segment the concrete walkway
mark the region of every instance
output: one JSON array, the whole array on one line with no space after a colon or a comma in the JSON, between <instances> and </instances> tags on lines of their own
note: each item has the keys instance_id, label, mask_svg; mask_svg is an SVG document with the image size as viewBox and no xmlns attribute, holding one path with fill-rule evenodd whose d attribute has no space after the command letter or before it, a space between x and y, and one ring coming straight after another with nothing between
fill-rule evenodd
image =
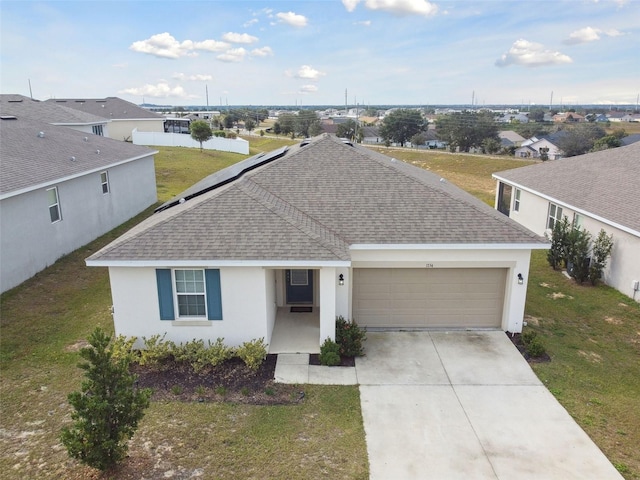
<instances>
[{"instance_id":1,"label":"concrete walkway","mask_svg":"<svg viewBox=\"0 0 640 480\"><path fill-rule=\"evenodd\" d=\"M368 332L365 357L356 360L356 367L311 367L303 356L295 355L278 358L275 380L293 383L360 384L362 411L372 480L454 479L495 480L546 479L580 479L619 480L623 478L598 448L542 384L503 332Z\"/></svg>"}]
</instances>

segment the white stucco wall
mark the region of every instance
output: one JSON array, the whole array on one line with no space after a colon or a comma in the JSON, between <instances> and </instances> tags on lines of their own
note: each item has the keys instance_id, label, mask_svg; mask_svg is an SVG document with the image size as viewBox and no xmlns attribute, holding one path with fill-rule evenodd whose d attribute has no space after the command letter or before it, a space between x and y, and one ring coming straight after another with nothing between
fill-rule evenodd
<instances>
[{"instance_id":1,"label":"white stucco wall","mask_svg":"<svg viewBox=\"0 0 640 480\"><path fill-rule=\"evenodd\" d=\"M326 267L319 270L320 304L320 345L328 338L335 341L336 300L337 277L336 268Z\"/></svg>"},{"instance_id":2,"label":"white stucco wall","mask_svg":"<svg viewBox=\"0 0 640 480\"><path fill-rule=\"evenodd\" d=\"M2 267L0 271L0 287L3 292L21 283L60 258L114 228L156 202L155 170L153 156L105 169L109 175L110 194L102 194L100 171L0 200L0 259ZM57 185L62 220L51 224L48 206L47 189Z\"/></svg>"},{"instance_id":3,"label":"white stucco wall","mask_svg":"<svg viewBox=\"0 0 640 480\"><path fill-rule=\"evenodd\" d=\"M603 228L608 235L613 235L613 246L609 262L603 273L603 281L608 285L640 302L640 292L633 292L633 282L640 279L640 237L627 232L582 213L578 212L582 218L582 227L588 231L594 240ZM546 228L550 201L532 193L521 190L520 209L517 213L513 209L513 192L510 217L539 235L551 234ZM563 216L567 217L570 223L574 221L575 210L568 207L558 202L553 202L563 208Z\"/></svg>"},{"instance_id":4,"label":"white stucco wall","mask_svg":"<svg viewBox=\"0 0 640 480\"><path fill-rule=\"evenodd\" d=\"M351 249L352 268L503 268L507 269L503 310L503 316L501 324L503 330L517 333L522 331L530 262L531 251L527 249L416 249L397 250ZM524 285L517 284L517 276L520 272L524 278Z\"/></svg>"},{"instance_id":5,"label":"white stucco wall","mask_svg":"<svg viewBox=\"0 0 640 480\"><path fill-rule=\"evenodd\" d=\"M155 268L138 268L110 267L109 270L114 310L114 323L116 335L134 336L140 338L166 334L165 339L178 343L199 339L214 341L218 338L223 338L226 345L237 346L246 341L263 338L267 344L270 340L268 312L273 310L273 298L267 298L267 282L272 273L260 267L248 267L220 268L220 277L222 300L222 320L160 320Z\"/></svg>"}]
</instances>

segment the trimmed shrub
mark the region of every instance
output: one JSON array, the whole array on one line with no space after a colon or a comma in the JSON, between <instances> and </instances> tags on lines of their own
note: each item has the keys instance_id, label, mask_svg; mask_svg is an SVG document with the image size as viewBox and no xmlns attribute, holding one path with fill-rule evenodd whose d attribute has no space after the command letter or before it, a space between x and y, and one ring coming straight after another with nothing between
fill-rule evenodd
<instances>
[{"instance_id":1,"label":"trimmed shrub","mask_svg":"<svg viewBox=\"0 0 640 480\"><path fill-rule=\"evenodd\" d=\"M331 366L335 366L341 364L340 351L340 346L329 338L327 338L322 345L320 349L320 353L319 357L321 365Z\"/></svg>"},{"instance_id":2,"label":"trimmed shrub","mask_svg":"<svg viewBox=\"0 0 640 480\"><path fill-rule=\"evenodd\" d=\"M142 337L144 343L144 347L140 352L138 363L143 366L148 366L156 368L161 367L163 363L170 359L172 354L171 343L163 341L166 334L161 336L159 335L154 335L147 339L146 337Z\"/></svg>"},{"instance_id":3,"label":"trimmed shrub","mask_svg":"<svg viewBox=\"0 0 640 480\"><path fill-rule=\"evenodd\" d=\"M194 340L178 345L172 344L172 352L176 361L188 363L190 364L194 372L198 372L208 365L208 357L204 342L201 338L200 340L192 339Z\"/></svg>"},{"instance_id":4,"label":"trimmed shrub","mask_svg":"<svg viewBox=\"0 0 640 480\"><path fill-rule=\"evenodd\" d=\"M256 371L261 365L266 358L267 352L266 344L264 342L264 337L253 341L243 343L236 351L236 355L241 358L244 362L251 370Z\"/></svg>"},{"instance_id":5,"label":"trimmed shrub","mask_svg":"<svg viewBox=\"0 0 640 480\"><path fill-rule=\"evenodd\" d=\"M346 356L362 356L364 353L363 341L366 340L366 332L357 325L355 321L350 322L339 316L336 320L336 342L340 348L339 354Z\"/></svg>"},{"instance_id":6,"label":"trimmed shrub","mask_svg":"<svg viewBox=\"0 0 640 480\"><path fill-rule=\"evenodd\" d=\"M137 337L127 337L123 335L120 335L113 339L110 346L113 361L125 361L129 364L133 362L136 357L136 354L133 349L133 346L137 339Z\"/></svg>"},{"instance_id":7,"label":"trimmed shrub","mask_svg":"<svg viewBox=\"0 0 640 480\"><path fill-rule=\"evenodd\" d=\"M537 335L537 332L532 330L528 330L523 332L521 338L524 345L525 351L529 356L534 357L539 357L545 354L546 352L544 345Z\"/></svg>"},{"instance_id":8,"label":"trimmed shrub","mask_svg":"<svg viewBox=\"0 0 640 480\"><path fill-rule=\"evenodd\" d=\"M216 366L222 363L227 360L231 359L235 354L235 350L232 348L225 345L223 338L218 338L215 343L208 342L208 347L206 351L207 359L208 363L212 366Z\"/></svg>"}]
</instances>

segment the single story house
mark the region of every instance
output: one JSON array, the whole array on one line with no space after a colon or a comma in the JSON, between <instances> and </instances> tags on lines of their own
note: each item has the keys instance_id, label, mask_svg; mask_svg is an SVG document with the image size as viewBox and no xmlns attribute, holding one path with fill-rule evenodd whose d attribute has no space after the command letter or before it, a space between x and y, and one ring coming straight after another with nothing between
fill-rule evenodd
<instances>
[{"instance_id":1,"label":"single story house","mask_svg":"<svg viewBox=\"0 0 640 480\"><path fill-rule=\"evenodd\" d=\"M496 208L512 219L540 235L549 234L554 222L566 216L572 224L584 228L596 237L602 228L613 237L614 243L609 263L604 272L604 282L636 300L640 300L638 281L640 280L640 198L638 194L640 182L640 142L630 145L520 168L497 173L492 176L497 180Z\"/></svg>"},{"instance_id":2,"label":"single story house","mask_svg":"<svg viewBox=\"0 0 640 480\"><path fill-rule=\"evenodd\" d=\"M24 99L21 107L4 101L4 96L0 101L0 157L2 161L0 172L0 292L11 289L60 258L114 228L156 202L154 150L79 131L70 126L53 125L33 118L30 111L40 106L43 110L43 117L51 118L50 108L58 109L55 105Z\"/></svg>"},{"instance_id":3,"label":"single story house","mask_svg":"<svg viewBox=\"0 0 640 480\"><path fill-rule=\"evenodd\" d=\"M544 158L545 154L547 160L556 160L564 157L564 153L558 145L558 140L567 134L562 130L540 137L532 137L522 142L521 146L515 150L514 154L516 158Z\"/></svg>"},{"instance_id":4,"label":"single story house","mask_svg":"<svg viewBox=\"0 0 640 480\"><path fill-rule=\"evenodd\" d=\"M501 143L501 146L506 148L511 147L520 147L525 140L525 138L520 135L516 132L511 130L501 131L497 133Z\"/></svg>"},{"instance_id":5,"label":"single story house","mask_svg":"<svg viewBox=\"0 0 640 480\"><path fill-rule=\"evenodd\" d=\"M317 351L326 338L335 338L335 317L342 316L370 329L487 328L520 332L522 327L531 250L548 248L548 242L432 172L405 163L325 133L300 144L246 159L205 179L157 209L157 213L85 260L88 266L109 267L116 333L140 338L158 334L178 343L197 338L214 341L221 336L230 346L261 337L271 345L279 342L282 321L290 321L284 333L294 340L288 351L305 351L301 338L311 336L311 350Z\"/></svg>"},{"instance_id":6,"label":"single story house","mask_svg":"<svg viewBox=\"0 0 640 480\"><path fill-rule=\"evenodd\" d=\"M164 132L164 117L160 114L141 107L117 97L108 97L100 99L49 99L47 102L77 110L103 118L109 121L109 127L110 137L122 141L132 141L132 132L136 129L141 132Z\"/></svg>"}]
</instances>

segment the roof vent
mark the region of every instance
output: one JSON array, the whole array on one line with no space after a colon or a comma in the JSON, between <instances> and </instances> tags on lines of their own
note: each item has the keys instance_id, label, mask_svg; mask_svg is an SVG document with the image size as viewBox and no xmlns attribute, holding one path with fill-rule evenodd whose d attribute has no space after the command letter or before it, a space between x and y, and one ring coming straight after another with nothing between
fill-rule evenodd
<instances>
[{"instance_id":1,"label":"roof vent","mask_svg":"<svg viewBox=\"0 0 640 480\"><path fill-rule=\"evenodd\" d=\"M0 115L0 119L5 120L17 120L17 117L12 115Z\"/></svg>"},{"instance_id":2,"label":"roof vent","mask_svg":"<svg viewBox=\"0 0 640 480\"><path fill-rule=\"evenodd\" d=\"M84 138L84 142L88 142L88 137L85 136Z\"/></svg>"},{"instance_id":3,"label":"roof vent","mask_svg":"<svg viewBox=\"0 0 640 480\"><path fill-rule=\"evenodd\" d=\"M397 160L394 158L392 158L391 161L393 163L395 163Z\"/></svg>"},{"instance_id":4,"label":"roof vent","mask_svg":"<svg viewBox=\"0 0 640 480\"><path fill-rule=\"evenodd\" d=\"M100 154L100 150L98 148L95 153L98 154Z\"/></svg>"},{"instance_id":5,"label":"roof vent","mask_svg":"<svg viewBox=\"0 0 640 480\"><path fill-rule=\"evenodd\" d=\"M311 139L309 138L304 138L300 144L300 147L303 147L307 145L311 142Z\"/></svg>"},{"instance_id":6,"label":"roof vent","mask_svg":"<svg viewBox=\"0 0 640 480\"><path fill-rule=\"evenodd\" d=\"M76 161L76 157L75 156L71 156L70 159L73 163L74 162Z\"/></svg>"},{"instance_id":7,"label":"roof vent","mask_svg":"<svg viewBox=\"0 0 640 480\"><path fill-rule=\"evenodd\" d=\"M348 139L344 139L341 141L345 144L353 147L353 143L349 140Z\"/></svg>"},{"instance_id":8,"label":"roof vent","mask_svg":"<svg viewBox=\"0 0 640 480\"><path fill-rule=\"evenodd\" d=\"M40 131L37 136L40 138L44 138L45 137L45 133L42 131Z\"/></svg>"},{"instance_id":9,"label":"roof vent","mask_svg":"<svg viewBox=\"0 0 640 480\"><path fill-rule=\"evenodd\" d=\"M181 204L185 203L186 199L185 201L185 198L180 198L179 203Z\"/></svg>"},{"instance_id":10,"label":"roof vent","mask_svg":"<svg viewBox=\"0 0 640 480\"><path fill-rule=\"evenodd\" d=\"M442 178L441 177L439 181L442 183L446 183L446 179Z\"/></svg>"}]
</instances>

